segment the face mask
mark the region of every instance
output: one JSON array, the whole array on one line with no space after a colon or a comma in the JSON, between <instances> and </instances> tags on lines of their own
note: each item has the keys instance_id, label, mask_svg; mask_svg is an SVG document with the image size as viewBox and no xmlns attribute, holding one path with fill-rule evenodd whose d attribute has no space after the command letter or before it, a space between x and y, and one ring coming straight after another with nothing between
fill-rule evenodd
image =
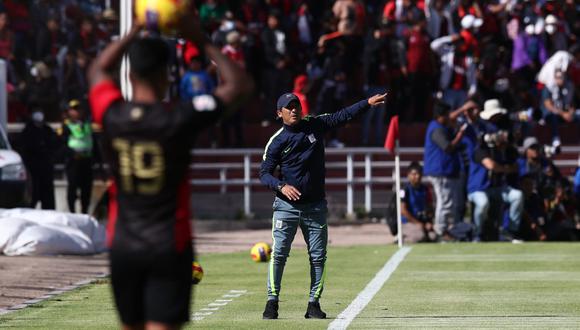
<instances>
[{"instance_id":1,"label":"face mask","mask_svg":"<svg viewBox=\"0 0 580 330\"><path fill-rule=\"evenodd\" d=\"M527 35L533 35L534 33L534 25L531 24L526 26L525 31Z\"/></svg>"},{"instance_id":2,"label":"face mask","mask_svg":"<svg viewBox=\"0 0 580 330\"><path fill-rule=\"evenodd\" d=\"M547 25L545 29L548 34L552 35L556 32L556 28L555 25L550 24L548 25Z\"/></svg>"},{"instance_id":3,"label":"face mask","mask_svg":"<svg viewBox=\"0 0 580 330\"><path fill-rule=\"evenodd\" d=\"M44 114L41 112L37 112L39 111L32 113L32 120L36 123L42 123L44 120Z\"/></svg>"}]
</instances>

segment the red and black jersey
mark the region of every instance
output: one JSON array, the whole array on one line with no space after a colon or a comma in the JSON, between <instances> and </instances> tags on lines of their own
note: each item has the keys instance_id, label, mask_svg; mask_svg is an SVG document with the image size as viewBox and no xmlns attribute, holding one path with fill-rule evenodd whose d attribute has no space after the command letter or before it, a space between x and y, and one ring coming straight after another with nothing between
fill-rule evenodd
<instances>
[{"instance_id":1,"label":"red and black jersey","mask_svg":"<svg viewBox=\"0 0 580 330\"><path fill-rule=\"evenodd\" d=\"M102 145L104 156L110 167L114 183L110 190L111 200L107 241L111 249L127 252L148 253L182 252L190 243L191 237L189 204L190 200L188 172L190 161L190 151L197 133L202 129L216 122L222 112L222 106L218 99L212 95L204 95L196 97L191 102L179 104L143 104L124 101L118 88L112 81L105 81L93 87L90 94L90 99L94 120L103 126Z\"/></svg>"}]
</instances>

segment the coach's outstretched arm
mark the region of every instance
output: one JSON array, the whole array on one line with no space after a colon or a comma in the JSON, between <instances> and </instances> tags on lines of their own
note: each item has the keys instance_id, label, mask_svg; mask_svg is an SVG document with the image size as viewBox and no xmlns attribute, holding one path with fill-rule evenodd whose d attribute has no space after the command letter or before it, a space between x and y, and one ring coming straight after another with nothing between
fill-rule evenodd
<instances>
[{"instance_id":1,"label":"coach's outstretched arm","mask_svg":"<svg viewBox=\"0 0 580 330\"><path fill-rule=\"evenodd\" d=\"M91 87L105 80L113 80L114 72L118 65L123 55L133 40L137 37L141 27L138 25L134 25L128 34L127 34L120 39L109 44L91 63L88 73L88 78L90 86Z\"/></svg>"},{"instance_id":2,"label":"coach's outstretched arm","mask_svg":"<svg viewBox=\"0 0 580 330\"><path fill-rule=\"evenodd\" d=\"M254 85L253 81L249 75L237 64L231 60L225 55L215 46L210 43L200 27L198 16L193 19L190 17L182 20L180 25L180 29L183 37L193 42L199 49L204 51L207 56L215 63L222 78L222 83L216 89L214 93L221 101L228 105L233 105L244 96L248 95L253 91ZM227 110L231 111L234 107L230 106Z\"/></svg>"},{"instance_id":3,"label":"coach's outstretched arm","mask_svg":"<svg viewBox=\"0 0 580 330\"><path fill-rule=\"evenodd\" d=\"M388 93L383 94L377 94L367 99L358 102L352 105L342 109L334 113L324 114L317 116L328 128L332 128L337 127L346 123L354 118L361 113L369 109L370 107L385 103L386 98Z\"/></svg>"}]
</instances>

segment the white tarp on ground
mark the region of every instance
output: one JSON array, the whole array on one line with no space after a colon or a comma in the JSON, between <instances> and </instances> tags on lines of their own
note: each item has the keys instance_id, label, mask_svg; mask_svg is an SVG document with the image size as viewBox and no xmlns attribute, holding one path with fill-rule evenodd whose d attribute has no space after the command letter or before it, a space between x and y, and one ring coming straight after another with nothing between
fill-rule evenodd
<instances>
[{"instance_id":1,"label":"white tarp on ground","mask_svg":"<svg viewBox=\"0 0 580 330\"><path fill-rule=\"evenodd\" d=\"M62 212L18 208L16 209L0 209L0 253L11 256L20 255L88 254L99 253L105 251L105 228L92 217L87 215L66 213Z\"/></svg>"}]
</instances>

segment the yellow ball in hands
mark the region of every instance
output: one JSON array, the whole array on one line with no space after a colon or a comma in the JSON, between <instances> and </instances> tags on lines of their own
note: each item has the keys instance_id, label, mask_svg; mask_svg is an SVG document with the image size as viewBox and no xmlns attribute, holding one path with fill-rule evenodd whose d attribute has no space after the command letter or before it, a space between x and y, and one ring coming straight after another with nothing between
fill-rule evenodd
<instances>
[{"instance_id":1,"label":"yellow ball in hands","mask_svg":"<svg viewBox=\"0 0 580 330\"><path fill-rule=\"evenodd\" d=\"M135 0L135 16L138 23L146 29L155 32L171 36L176 34L179 21L182 17L191 13L192 11L192 0Z\"/></svg>"}]
</instances>

